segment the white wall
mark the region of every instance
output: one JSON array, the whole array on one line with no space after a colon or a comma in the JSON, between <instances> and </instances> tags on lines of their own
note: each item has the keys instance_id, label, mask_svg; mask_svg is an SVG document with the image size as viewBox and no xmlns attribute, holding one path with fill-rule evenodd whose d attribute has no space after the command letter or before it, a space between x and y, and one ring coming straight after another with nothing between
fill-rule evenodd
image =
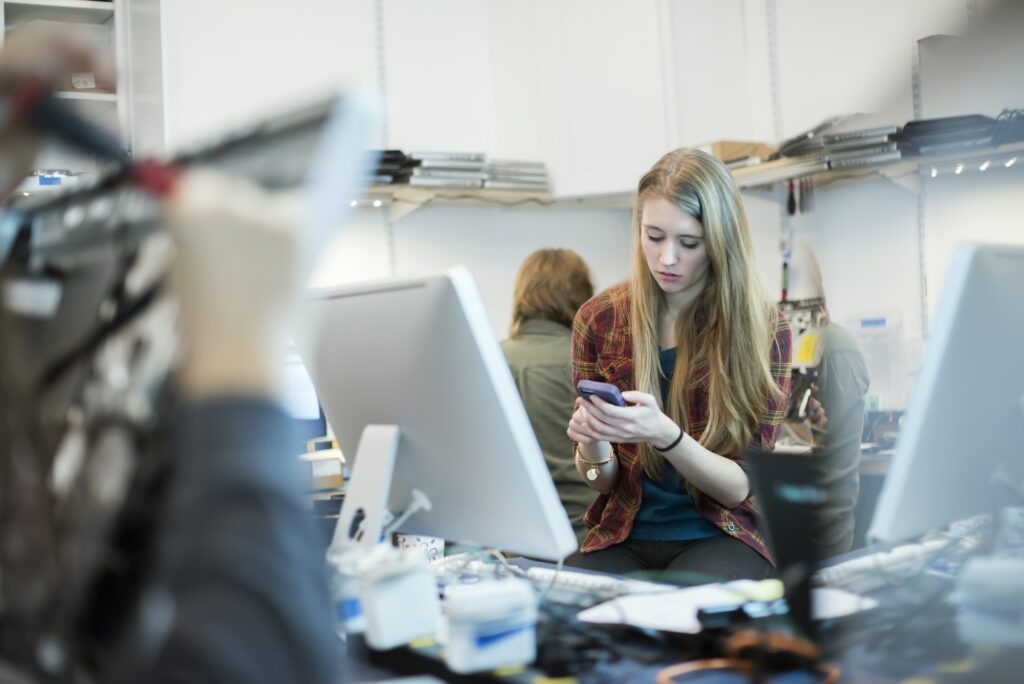
<instances>
[{"instance_id":1,"label":"white wall","mask_svg":"<svg viewBox=\"0 0 1024 684\"><path fill-rule=\"evenodd\" d=\"M917 40L931 34L956 32L962 29L966 18L966 0L862 0L855 2L808 0L775 0L779 82L776 96L780 98L781 132L784 138L797 134L836 114L871 112L892 123L902 123L913 118L912 70Z\"/></svg>"},{"instance_id":2,"label":"white wall","mask_svg":"<svg viewBox=\"0 0 1024 684\"><path fill-rule=\"evenodd\" d=\"M415 213L392 224L390 243L385 210L366 210L359 213L357 219L327 251L318 266L312 284L322 286L387 277L390 271L389 243L393 250L394 276L411 277L442 272L456 265L466 265L475 277L496 333L501 338L505 337L510 322L514 277L521 261L536 249L558 247L572 249L580 254L590 267L596 290L600 290L626 277L629 271L629 212L624 210L599 211L484 207L435 207Z\"/></svg>"},{"instance_id":3,"label":"white wall","mask_svg":"<svg viewBox=\"0 0 1024 684\"><path fill-rule=\"evenodd\" d=\"M162 7L167 144L172 151L233 128L338 91L341 85L357 83L375 90L377 81L374 0L290 0L284 3L274 0L164 0Z\"/></svg>"},{"instance_id":4,"label":"white wall","mask_svg":"<svg viewBox=\"0 0 1024 684\"><path fill-rule=\"evenodd\" d=\"M925 217L927 228L925 247L929 316L933 315L942 290L952 253L959 242L985 242L1024 245L1024 157L1016 165L1008 169L1000 165L991 166L987 171L967 170L959 176L949 173L927 180L925 191Z\"/></svg>"},{"instance_id":5,"label":"white wall","mask_svg":"<svg viewBox=\"0 0 1024 684\"><path fill-rule=\"evenodd\" d=\"M754 248L763 283L771 297L779 297L781 288L781 241L783 234L777 192L763 191L743 192L742 197Z\"/></svg>"}]
</instances>

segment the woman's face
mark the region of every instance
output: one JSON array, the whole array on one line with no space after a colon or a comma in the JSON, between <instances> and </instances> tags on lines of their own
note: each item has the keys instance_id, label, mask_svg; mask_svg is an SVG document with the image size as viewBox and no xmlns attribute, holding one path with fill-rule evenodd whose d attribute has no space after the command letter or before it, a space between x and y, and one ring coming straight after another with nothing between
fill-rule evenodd
<instances>
[{"instance_id":1,"label":"woman's face","mask_svg":"<svg viewBox=\"0 0 1024 684\"><path fill-rule=\"evenodd\" d=\"M709 262L702 223L662 196L644 201L641 219L641 242L648 267L664 293L669 296L685 293L695 297L703 287Z\"/></svg>"}]
</instances>

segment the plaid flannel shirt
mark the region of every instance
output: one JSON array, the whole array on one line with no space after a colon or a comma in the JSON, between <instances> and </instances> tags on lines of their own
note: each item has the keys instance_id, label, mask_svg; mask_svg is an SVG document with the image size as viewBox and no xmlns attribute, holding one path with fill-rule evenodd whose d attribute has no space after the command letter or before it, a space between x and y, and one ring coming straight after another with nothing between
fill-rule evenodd
<instances>
[{"instance_id":1,"label":"plaid flannel shirt","mask_svg":"<svg viewBox=\"0 0 1024 684\"><path fill-rule=\"evenodd\" d=\"M610 383L624 390L632 389L632 344L630 327L631 288L627 281L605 290L583 305L574 320L572 357L573 383L585 378ZM581 549L584 554L626 541L641 505L643 472L636 444L614 444L613 448L619 459L619 475L614 489L608 494L599 496L590 507L584 519L589 528ZM773 449L786 409L790 391L791 333L789 325L780 310L771 352L771 373L785 396L771 402L750 447L768 451ZM772 558L758 529L755 505L750 496L736 508L729 509L699 491L694 501L698 512L722 531L744 542L771 562ZM689 433L698 441L708 421L709 402L706 388L698 385L688 392Z\"/></svg>"}]
</instances>

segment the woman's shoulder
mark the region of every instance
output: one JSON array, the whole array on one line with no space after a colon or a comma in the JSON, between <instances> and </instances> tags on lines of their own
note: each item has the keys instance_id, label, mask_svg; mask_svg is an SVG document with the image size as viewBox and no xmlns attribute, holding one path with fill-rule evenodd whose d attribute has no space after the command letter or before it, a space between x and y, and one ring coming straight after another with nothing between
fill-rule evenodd
<instances>
[{"instance_id":1,"label":"woman's shoulder","mask_svg":"<svg viewBox=\"0 0 1024 684\"><path fill-rule=\"evenodd\" d=\"M773 337L772 354L773 360L782 361L787 361L790 359L792 340L791 326L788 319L780 307L776 304L772 302L770 312L774 333Z\"/></svg>"},{"instance_id":2,"label":"woman's shoulder","mask_svg":"<svg viewBox=\"0 0 1024 684\"><path fill-rule=\"evenodd\" d=\"M774 302L770 304L770 315L776 336L781 334L789 336L791 333L791 329L789 321L782 309Z\"/></svg>"},{"instance_id":3,"label":"woman's shoulder","mask_svg":"<svg viewBox=\"0 0 1024 684\"><path fill-rule=\"evenodd\" d=\"M595 325L599 327L606 328L623 323L628 326L631 295L631 286L628 280L611 286L600 292L582 305L577 314L576 319L577 324L589 326Z\"/></svg>"},{"instance_id":4,"label":"woman's shoulder","mask_svg":"<svg viewBox=\"0 0 1024 684\"><path fill-rule=\"evenodd\" d=\"M773 329L777 335L781 331L790 331L790 319L785 317L785 313L779 305L772 301L769 305L769 319L771 320Z\"/></svg>"}]
</instances>

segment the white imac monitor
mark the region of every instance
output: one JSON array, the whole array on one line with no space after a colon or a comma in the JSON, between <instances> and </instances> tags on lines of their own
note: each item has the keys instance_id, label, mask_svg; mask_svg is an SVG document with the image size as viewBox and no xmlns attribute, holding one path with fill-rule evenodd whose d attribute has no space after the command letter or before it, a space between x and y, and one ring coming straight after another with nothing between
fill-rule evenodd
<instances>
[{"instance_id":1,"label":"white imac monitor","mask_svg":"<svg viewBox=\"0 0 1024 684\"><path fill-rule=\"evenodd\" d=\"M341 516L338 535L358 499L372 501L375 495L386 497L388 509L398 513L409 505L414 487L427 495L432 509L415 513L399 530L406 533L430 535L550 560L561 560L578 546L471 274L461 267L443 275L315 291L302 304L302 316L318 318L319 332L317 344L299 346L327 417L353 473ZM356 480L375 469L369 480ZM383 426L397 426L391 436Z\"/></svg>"},{"instance_id":2,"label":"white imac monitor","mask_svg":"<svg viewBox=\"0 0 1024 684\"><path fill-rule=\"evenodd\" d=\"M1013 501L1012 490L1024 491L1024 247L985 245L963 245L955 252L895 452L868 534L871 540L903 540L970 516L990 512Z\"/></svg>"}]
</instances>

